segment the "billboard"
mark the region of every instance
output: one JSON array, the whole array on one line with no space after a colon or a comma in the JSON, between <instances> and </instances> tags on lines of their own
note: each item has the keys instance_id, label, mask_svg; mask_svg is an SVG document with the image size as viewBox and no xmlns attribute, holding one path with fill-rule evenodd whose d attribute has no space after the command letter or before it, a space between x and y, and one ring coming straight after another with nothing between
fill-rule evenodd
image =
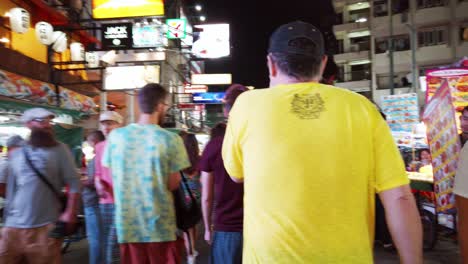
<instances>
[{"instance_id":1,"label":"billboard","mask_svg":"<svg viewBox=\"0 0 468 264\"><path fill-rule=\"evenodd\" d=\"M92 0L92 14L94 19L105 19L126 18L135 17L158 16L164 16L164 4L163 0L97 0Z\"/></svg>"},{"instance_id":2,"label":"billboard","mask_svg":"<svg viewBox=\"0 0 468 264\"><path fill-rule=\"evenodd\" d=\"M101 32L102 46L103 50L129 49L131 49L132 45L132 23L116 23L114 24L103 24Z\"/></svg>"},{"instance_id":3,"label":"billboard","mask_svg":"<svg viewBox=\"0 0 468 264\"><path fill-rule=\"evenodd\" d=\"M193 93L193 103L204 104L222 104L224 96L225 96L225 92L209 92L205 93Z\"/></svg>"},{"instance_id":4,"label":"billboard","mask_svg":"<svg viewBox=\"0 0 468 264\"><path fill-rule=\"evenodd\" d=\"M193 84L208 85L212 85L231 84L232 82L232 75L230 74L192 74L191 77L191 83Z\"/></svg>"},{"instance_id":5,"label":"billboard","mask_svg":"<svg viewBox=\"0 0 468 264\"><path fill-rule=\"evenodd\" d=\"M229 24L206 24L202 25L195 25L193 29L193 38L192 53L195 57L202 58L218 58L228 56L230 55L230 37Z\"/></svg>"},{"instance_id":6,"label":"billboard","mask_svg":"<svg viewBox=\"0 0 468 264\"><path fill-rule=\"evenodd\" d=\"M160 65L143 65L141 66L129 66L107 67L105 71L104 82L104 90L112 91L113 90L123 90L138 89L149 83L160 83Z\"/></svg>"},{"instance_id":7,"label":"billboard","mask_svg":"<svg viewBox=\"0 0 468 264\"><path fill-rule=\"evenodd\" d=\"M137 25L135 24L132 29L133 37L133 48L150 48L166 46L168 45L167 39L164 32L163 27L160 25L155 24L141 25Z\"/></svg>"}]
</instances>

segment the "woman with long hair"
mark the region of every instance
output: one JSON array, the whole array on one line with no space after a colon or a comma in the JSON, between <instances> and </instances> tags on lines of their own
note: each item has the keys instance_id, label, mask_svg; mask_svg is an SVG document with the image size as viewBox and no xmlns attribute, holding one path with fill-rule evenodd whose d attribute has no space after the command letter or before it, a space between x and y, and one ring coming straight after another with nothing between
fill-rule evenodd
<instances>
[{"instance_id":1,"label":"woman with long hair","mask_svg":"<svg viewBox=\"0 0 468 264\"><path fill-rule=\"evenodd\" d=\"M178 134L182 137L191 165L190 167L183 170L182 172L183 176L187 181L188 187L195 198L198 204L200 204L201 194L200 172L198 166L200 158L200 153L198 143L195 134L182 131ZM187 263L191 264L195 263L195 260L198 255L198 253L195 248L196 232L196 228L195 227L188 229L188 232L184 233L184 239L187 252ZM187 203L191 203L192 201L188 192L184 189L185 194Z\"/></svg>"}]
</instances>

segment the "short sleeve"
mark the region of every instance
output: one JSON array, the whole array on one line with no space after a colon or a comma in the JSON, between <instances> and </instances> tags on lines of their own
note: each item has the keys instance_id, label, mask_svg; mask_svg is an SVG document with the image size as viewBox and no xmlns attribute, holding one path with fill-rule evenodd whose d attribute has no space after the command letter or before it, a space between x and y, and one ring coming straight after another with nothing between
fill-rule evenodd
<instances>
[{"instance_id":1,"label":"short sleeve","mask_svg":"<svg viewBox=\"0 0 468 264\"><path fill-rule=\"evenodd\" d=\"M458 164L457 172L455 178L454 192L455 194L463 197L468 199L468 144L465 144L460 154Z\"/></svg>"},{"instance_id":2,"label":"short sleeve","mask_svg":"<svg viewBox=\"0 0 468 264\"><path fill-rule=\"evenodd\" d=\"M199 166L201 171L207 172L211 172L213 171L214 157L215 139L211 139L206 146L204 150L200 159L200 163Z\"/></svg>"},{"instance_id":3,"label":"short sleeve","mask_svg":"<svg viewBox=\"0 0 468 264\"><path fill-rule=\"evenodd\" d=\"M174 134L173 138L171 139L171 143L169 149L169 165L170 173L178 172L186 168L190 167L190 162L184 145L181 137L177 135Z\"/></svg>"},{"instance_id":4,"label":"short sleeve","mask_svg":"<svg viewBox=\"0 0 468 264\"><path fill-rule=\"evenodd\" d=\"M111 167L112 158L111 155L112 151L114 147L114 143L115 139L114 138L116 134L117 133L111 133L108 137L108 139L104 142L101 143L105 145L98 148L97 147L96 152L95 167L95 175L99 178L102 173L102 166L109 168Z\"/></svg>"},{"instance_id":5,"label":"short sleeve","mask_svg":"<svg viewBox=\"0 0 468 264\"><path fill-rule=\"evenodd\" d=\"M244 94L239 96L230 113L225 136L223 143L222 154L224 165L228 174L232 177L240 180L244 180L243 165L243 155L241 143L241 139L243 135L244 130L242 129L245 125L246 120L244 116L241 111L243 103L242 99L246 98Z\"/></svg>"},{"instance_id":6,"label":"short sleeve","mask_svg":"<svg viewBox=\"0 0 468 264\"><path fill-rule=\"evenodd\" d=\"M372 115L375 122L375 126L373 138L374 138L374 148L375 170L375 188L378 193L405 185L409 184L409 179L406 172L403 160L394 140L388 125L375 108Z\"/></svg>"},{"instance_id":7,"label":"short sleeve","mask_svg":"<svg viewBox=\"0 0 468 264\"><path fill-rule=\"evenodd\" d=\"M71 193L80 193L81 191L81 183L76 169L76 165L73 158L72 154L68 147L66 145L62 145L62 152L60 156L61 160L60 165L61 163L61 173L64 179L64 181L68 186Z\"/></svg>"}]
</instances>

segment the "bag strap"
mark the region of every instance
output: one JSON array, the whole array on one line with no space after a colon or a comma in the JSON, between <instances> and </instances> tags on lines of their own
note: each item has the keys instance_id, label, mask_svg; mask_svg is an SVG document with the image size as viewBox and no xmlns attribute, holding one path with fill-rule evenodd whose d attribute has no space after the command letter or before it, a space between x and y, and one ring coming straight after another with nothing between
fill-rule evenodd
<instances>
[{"instance_id":1,"label":"bag strap","mask_svg":"<svg viewBox=\"0 0 468 264\"><path fill-rule=\"evenodd\" d=\"M62 202L61 196L62 198L62 196L47 179L33 164L30 159L29 155L27 152L26 147L23 147L23 151L25 159L28 165L35 173L48 188L52 191L59 202Z\"/></svg>"},{"instance_id":2,"label":"bag strap","mask_svg":"<svg viewBox=\"0 0 468 264\"><path fill-rule=\"evenodd\" d=\"M182 180L183 185L189 194L190 197L193 203L196 203L196 200L192 192L189 187L186 179L183 172L181 171L180 173Z\"/></svg>"}]
</instances>

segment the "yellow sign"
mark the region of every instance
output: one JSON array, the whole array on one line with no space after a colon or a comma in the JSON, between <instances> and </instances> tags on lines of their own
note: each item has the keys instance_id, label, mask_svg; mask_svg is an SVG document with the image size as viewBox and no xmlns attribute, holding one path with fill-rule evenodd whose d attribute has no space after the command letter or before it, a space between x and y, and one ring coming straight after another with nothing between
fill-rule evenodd
<instances>
[{"instance_id":1,"label":"yellow sign","mask_svg":"<svg viewBox=\"0 0 468 264\"><path fill-rule=\"evenodd\" d=\"M93 17L96 19L102 19L121 18L134 17L157 16L164 16L164 5L163 0L97 0L92 0L93 8Z\"/></svg>"}]
</instances>

